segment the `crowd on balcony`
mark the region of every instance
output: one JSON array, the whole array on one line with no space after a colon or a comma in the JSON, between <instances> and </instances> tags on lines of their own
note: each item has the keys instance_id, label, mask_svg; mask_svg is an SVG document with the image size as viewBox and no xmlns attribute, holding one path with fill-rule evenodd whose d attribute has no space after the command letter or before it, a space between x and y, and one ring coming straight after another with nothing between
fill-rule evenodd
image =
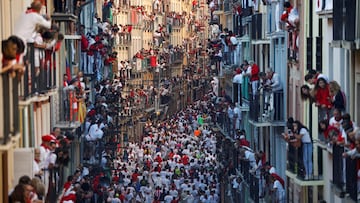
<instances>
[{"instance_id":1,"label":"crowd on balcony","mask_svg":"<svg viewBox=\"0 0 360 203\"><path fill-rule=\"evenodd\" d=\"M316 106L318 111L319 131L319 137L320 142L325 143L328 147L333 149L334 157L339 157L339 160L343 160L343 158L349 157L354 163L353 171L360 172L360 160L358 159L360 150L357 148L360 138L359 129L355 121L352 120L350 114L346 112L346 95L337 81L330 81L327 76L311 69L305 77L305 81L308 83L300 87L302 99L308 101ZM303 160L299 165L304 167L304 174L302 174L306 179L313 174L311 161L313 144L312 137L308 129L301 124L295 122L293 126L289 126L289 134L286 135L286 139L291 143L292 150L298 150L302 152L300 154ZM337 176L341 178L339 180L342 184L346 184L346 177L348 173L345 166L341 166L342 169ZM302 126L300 131L296 128L293 128L297 126ZM360 191L360 184L358 187L358 191ZM343 161L339 161L340 165Z\"/></svg>"},{"instance_id":2,"label":"crowd on balcony","mask_svg":"<svg viewBox=\"0 0 360 203\"><path fill-rule=\"evenodd\" d=\"M224 165L227 170L224 176L228 175L230 184L232 189L231 192L231 196L234 202L246 202L243 191L245 186L249 187L250 198L255 202L257 202L261 199L265 199L269 201L281 202L285 202L285 182L276 172L275 168L266 161L266 155L261 151L256 151L250 148L250 142L246 140L246 131L242 129L236 130L234 138L230 138L230 143L224 143L227 147L223 149L224 151L220 154L227 154L228 157L223 159L222 165ZM220 126L226 134L230 135L223 126ZM232 151L228 153L225 149ZM228 146L234 144L234 147ZM231 103L229 109L232 106Z\"/></svg>"},{"instance_id":3,"label":"crowd on balcony","mask_svg":"<svg viewBox=\"0 0 360 203\"><path fill-rule=\"evenodd\" d=\"M52 133L47 135L43 135L41 145L34 149L33 172L31 176L21 176L18 183L14 188L15 189L9 193L9 202L45 202L43 201L52 202L56 201L57 192L62 188L59 188L59 182L63 176L63 168L68 165L70 158L70 146L74 136L68 132L61 132L60 128L55 127Z\"/></svg>"},{"instance_id":4,"label":"crowd on balcony","mask_svg":"<svg viewBox=\"0 0 360 203\"><path fill-rule=\"evenodd\" d=\"M242 105L242 99L250 100L250 109L253 113L250 118L256 121L262 120L263 121L281 121L283 118L282 111L283 113L282 105L282 101L283 89L279 74L275 72L272 68L266 68L265 72L260 72L258 65L253 61L248 62L246 59L240 67L234 66L236 67L234 71L232 80L233 84L233 101L238 102L241 107Z\"/></svg>"},{"instance_id":5,"label":"crowd on balcony","mask_svg":"<svg viewBox=\"0 0 360 203\"><path fill-rule=\"evenodd\" d=\"M209 55L211 60L211 64L217 64L216 66L220 67L220 62L222 62L221 66L224 65L232 65L237 63L237 59L238 57L236 55L238 47L238 41L232 31L226 28L225 27L223 31L220 31L217 25L213 25L212 28L212 38L208 40L207 47L207 52Z\"/></svg>"}]
</instances>

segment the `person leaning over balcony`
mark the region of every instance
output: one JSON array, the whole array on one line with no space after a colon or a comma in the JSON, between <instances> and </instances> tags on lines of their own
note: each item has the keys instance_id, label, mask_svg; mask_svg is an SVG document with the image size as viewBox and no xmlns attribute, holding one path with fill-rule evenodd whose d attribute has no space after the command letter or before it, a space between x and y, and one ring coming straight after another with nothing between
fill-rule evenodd
<instances>
[{"instance_id":1,"label":"person leaning over balcony","mask_svg":"<svg viewBox=\"0 0 360 203\"><path fill-rule=\"evenodd\" d=\"M311 69L313 70L309 70L308 74L305 75L305 81L310 84L312 85L316 85L318 79L322 78L328 82L329 82L329 80L327 76L319 72L316 72L318 71Z\"/></svg>"},{"instance_id":2,"label":"person leaning over balcony","mask_svg":"<svg viewBox=\"0 0 360 203\"><path fill-rule=\"evenodd\" d=\"M301 90L300 95L302 100L305 101L309 99L309 100L312 104L315 100L314 94L312 93L314 93L311 89L307 84L302 85L300 88L300 92Z\"/></svg>"},{"instance_id":3,"label":"person leaning over balcony","mask_svg":"<svg viewBox=\"0 0 360 203\"><path fill-rule=\"evenodd\" d=\"M318 107L319 111L319 119L322 120L328 118L329 118L329 114L332 107L331 98L329 87L329 85L325 79L321 78L320 77L317 81L317 82L314 89L315 93L316 106Z\"/></svg>"},{"instance_id":4,"label":"person leaning over balcony","mask_svg":"<svg viewBox=\"0 0 360 203\"><path fill-rule=\"evenodd\" d=\"M234 64L235 59L234 56L235 58L235 53L237 45L238 45L238 41L232 31L229 31L229 49L230 55L229 53L230 57L229 55L230 60L230 64Z\"/></svg>"},{"instance_id":5,"label":"person leaning over balcony","mask_svg":"<svg viewBox=\"0 0 360 203\"><path fill-rule=\"evenodd\" d=\"M351 159L355 159L360 158L360 131L358 131L355 136L355 148L353 148L353 149L343 153L343 157L350 157Z\"/></svg>"},{"instance_id":6,"label":"person leaning over balcony","mask_svg":"<svg viewBox=\"0 0 360 203\"><path fill-rule=\"evenodd\" d=\"M272 103L270 102L268 111L269 110L275 109L273 117L274 118L278 119L281 118L280 111L282 107L280 107L282 97L276 94L280 94L278 93L282 92L283 88L281 84L280 77L278 73L275 73L273 69L271 68L267 68L266 72L267 78L268 79L270 84L269 84L263 87L266 89L271 90L274 94L273 98L274 98Z\"/></svg>"},{"instance_id":7,"label":"person leaning over balcony","mask_svg":"<svg viewBox=\"0 0 360 203\"><path fill-rule=\"evenodd\" d=\"M357 131L356 135L355 136L355 148L346 152L345 152L342 154L344 158L348 157L352 159L357 159L357 178L357 192L360 193L360 168L359 164L360 160L360 131Z\"/></svg>"},{"instance_id":8,"label":"person leaning over balcony","mask_svg":"<svg viewBox=\"0 0 360 203\"><path fill-rule=\"evenodd\" d=\"M279 74L275 72L274 71L272 68L268 68L266 71L268 81L269 79L270 81L270 85L267 86L274 92L282 91L283 89L281 83Z\"/></svg>"},{"instance_id":9,"label":"person leaning over balcony","mask_svg":"<svg viewBox=\"0 0 360 203\"><path fill-rule=\"evenodd\" d=\"M86 69L84 68L88 66L88 62L87 58L88 58L87 54L89 47L89 41L85 34L85 27L84 25L80 25L80 29L79 32L81 36L81 53L80 66L80 70L83 71Z\"/></svg>"},{"instance_id":10,"label":"person leaning over balcony","mask_svg":"<svg viewBox=\"0 0 360 203\"><path fill-rule=\"evenodd\" d=\"M297 139L301 139L303 152L302 157L303 155L303 162L305 169L306 174L305 175L305 180L307 180L312 177L313 167L312 159L313 149L312 140L308 129L299 121L298 120L293 122L293 131L294 135Z\"/></svg>"},{"instance_id":11,"label":"person leaning over balcony","mask_svg":"<svg viewBox=\"0 0 360 203\"><path fill-rule=\"evenodd\" d=\"M41 2L39 0L35 0L35 1L31 3L31 7L24 13L20 16L20 18L16 21L14 29L14 34L22 39L25 45L31 38L32 38L35 31L36 26L42 26L48 29L52 28L51 27L51 22L49 16L44 16L40 15L40 13L42 6Z\"/></svg>"},{"instance_id":12,"label":"person leaning over balcony","mask_svg":"<svg viewBox=\"0 0 360 203\"><path fill-rule=\"evenodd\" d=\"M272 190L275 194L275 202L278 203L285 203L286 201L285 194L285 190L283 186L280 181L275 178L274 176L270 176L270 182L273 184L272 189Z\"/></svg>"},{"instance_id":13,"label":"person leaning over balcony","mask_svg":"<svg viewBox=\"0 0 360 203\"><path fill-rule=\"evenodd\" d=\"M340 110L340 111L345 112L346 106L346 98L344 92L341 91L341 88L339 84L335 81L331 81L330 83L329 81L329 89L331 101L333 105L333 107Z\"/></svg>"},{"instance_id":14,"label":"person leaning over balcony","mask_svg":"<svg viewBox=\"0 0 360 203\"><path fill-rule=\"evenodd\" d=\"M227 113L228 119L228 131L231 135L234 128L234 106L232 103L228 105Z\"/></svg>"},{"instance_id":15,"label":"person leaning over balcony","mask_svg":"<svg viewBox=\"0 0 360 203\"><path fill-rule=\"evenodd\" d=\"M249 77L245 77L245 75L249 76L251 73L251 67L246 59L245 61L244 59L242 66L241 64L241 68L243 72L243 77L244 75L243 80L242 89L242 93L244 97L245 98L249 98L249 91L248 87L249 83Z\"/></svg>"},{"instance_id":16,"label":"person leaning over balcony","mask_svg":"<svg viewBox=\"0 0 360 203\"><path fill-rule=\"evenodd\" d=\"M21 54L24 52L25 46L22 40L18 37L13 35L14 36L10 36L7 40L3 40L2 43L2 56L3 54L2 63L2 67L0 70L1 74L9 72L11 76L11 77L15 77L17 71L21 76L23 74L25 69L23 64L20 64L23 62L20 62Z\"/></svg>"},{"instance_id":17,"label":"person leaning over balcony","mask_svg":"<svg viewBox=\"0 0 360 203\"><path fill-rule=\"evenodd\" d=\"M224 28L223 32L219 35L221 42L223 46L223 63L226 65L230 64L229 63L229 47L227 41L228 33L228 29L226 28Z\"/></svg>"},{"instance_id":18,"label":"person leaning over balcony","mask_svg":"<svg viewBox=\"0 0 360 203\"><path fill-rule=\"evenodd\" d=\"M255 95L258 89L259 85L259 79L260 81L259 74L259 68L257 64L255 63L253 62L255 61L250 61L251 70L250 79L251 86L252 90L252 94Z\"/></svg>"},{"instance_id":19,"label":"person leaning over balcony","mask_svg":"<svg viewBox=\"0 0 360 203\"><path fill-rule=\"evenodd\" d=\"M342 127L343 129L346 134L348 143L346 143L346 147L347 146L351 149L355 148L356 134L358 132L359 128L356 124L356 123L351 120L351 118L350 114L346 113L342 116L343 121L342 123Z\"/></svg>"}]
</instances>

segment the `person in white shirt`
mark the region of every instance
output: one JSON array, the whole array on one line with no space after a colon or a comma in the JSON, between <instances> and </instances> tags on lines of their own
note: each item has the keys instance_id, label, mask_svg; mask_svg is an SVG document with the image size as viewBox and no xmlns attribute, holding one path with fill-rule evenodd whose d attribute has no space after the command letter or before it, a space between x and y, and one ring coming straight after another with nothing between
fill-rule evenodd
<instances>
[{"instance_id":1,"label":"person in white shirt","mask_svg":"<svg viewBox=\"0 0 360 203\"><path fill-rule=\"evenodd\" d=\"M235 130L239 130L241 126L242 115L239 105L239 103L235 103L234 111L235 125Z\"/></svg>"},{"instance_id":2,"label":"person in white shirt","mask_svg":"<svg viewBox=\"0 0 360 203\"><path fill-rule=\"evenodd\" d=\"M245 150L244 155L245 155L245 159L249 160L251 168L253 169L256 168L256 164L255 153L251 151L247 150Z\"/></svg>"},{"instance_id":3,"label":"person in white shirt","mask_svg":"<svg viewBox=\"0 0 360 203\"><path fill-rule=\"evenodd\" d=\"M177 198L178 196L178 192L174 186L169 192L169 196L170 195L173 197Z\"/></svg>"},{"instance_id":4,"label":"person in white shirt","mask_svg":"<svg viewBox=\"0 0 360 203\"><path fill-rule=\"evenodd\" d=\"M278 73L275 73L273 69L271 68L267 68L266 72L267 76L267 78L271 81L270 88L271 88L273 92L281 91L283 88L281 84L280 77Z\"/></svg>"},{"instance_id":5,"label":"person in white shirt","mask_svg":"<svg viewBox=\"0 0 360 203\"><path fill-rule=\"evenodd\" d=\"M167 191L165 197L164 198L164 202L167 203L171 203L172 199L173 201L173 197L174 196L170 195L169 191Z\"/></svg>"},{"instance_id":6,"label":"person in white shirt","mask_svg":"<svg viewBox=\"0 0 360 203\"><path fill-rule=\"evenodd\" d=\"M285 192L284 188L280 182L280 181L277 180L271 176L270 175L271 181L273 184L273 191L275 192L276 196L276 202L279 203L285 203Z\"/></svg>"},{"instance_id":7,"label":"person in white shirt","mask_svg":"<svg viewBox=\"0 0 360 203\"><path fill-rule=\"evenodd\" d=\"M33 176L37 176L37 177L41 178L41 177L43 173L43 172L40 165L40 155L41 153L39 148L35 148L34 151L34 157L33 172Z\"/></svg>"},{"instance_id":8,"label":"person in white shirt","mask_svg":"<svg viewBox=\"0 0 360 203\"><path fill-rule=\"evenodd\" d=\"M303 152L303 162L305 169L306 174L305 176L305 180L311 178L313 167L312 161L313 147L312 142L309 131L308 130L300 121L294 121L293 125L293 129L294 135L297 139L301 139Z\"/></svg>"},{"instance_id":9,"label":"person in white shirt","mask_svg":"<svg viewBox=\"0 0 360 203\"><path fill-rule=\"evenodd\" d=\"M34 33L37 26L42 26L46 28L50 29L51 25L51 21L47 16L46 20L43 16L40 15L40 10L41 12L42 5L40 1L33 1L30 8L24 13L20 16L20 18L16 21L14 29L14 34L22 39L25 45L32 37Z\"/></svg>"}]
</instances>

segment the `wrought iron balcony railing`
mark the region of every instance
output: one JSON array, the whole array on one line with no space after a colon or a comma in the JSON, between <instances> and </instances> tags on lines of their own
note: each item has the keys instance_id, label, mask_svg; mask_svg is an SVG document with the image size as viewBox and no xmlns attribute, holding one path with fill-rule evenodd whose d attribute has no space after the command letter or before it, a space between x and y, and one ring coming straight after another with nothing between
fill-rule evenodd
<instances>
[{"instance_id":1,"label":"wrought iron balcony railing","mask_svg":"<svg viewBox=\"0 0 360 203\"><path fill-rule=\"evenodd\" d=\"M250 112L252 112L250 115L250 119L257 122L276 121L284 121L283 96L283 91L273 92L269 91L266 91L255 94L256 95L249 94Z\"/></svg>"},{"instance_id":2,"label":"wrought iron balcony railing","mask_svg":"<svg viewBox=\"0 0 360 203\"><path fill-rule=\"evenodd\" d=\"M119 32L118 35L118 39L116 41L118 46L130 46L131 44L131 33Z\"/></svg>"},{"instance_id":3,"label":"wrought iron balcony railing","mask_svg":"<svg viewBox=\"0 0 360 203\"><path fill-rule=\"evenodd\" d=\"M47 93L50 90L56 86L56 74L55 69L56 59L55 54L52 50L48 50L41 48L35 48L34 43L28 43L27 48L27 53L24 58L25 64L25 71L24 78L21 82L20 93L20 98L25 99L35 95Z\"/></svg>"}]
</instances>

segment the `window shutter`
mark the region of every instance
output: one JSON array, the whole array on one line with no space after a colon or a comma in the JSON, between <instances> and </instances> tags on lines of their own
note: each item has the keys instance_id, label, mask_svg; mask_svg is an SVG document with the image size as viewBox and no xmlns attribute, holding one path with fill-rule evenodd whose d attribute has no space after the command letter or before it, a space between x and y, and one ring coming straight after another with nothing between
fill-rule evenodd
<instances>
[{"instance_id":1,"label":"window shutter","mask_svg":"<svg viewBox=\"0 0 360 203\"><path fill-rule=\"evenodd\" d=\"M313 68L312 59L312 38L310 37L309 36L306 40L306 67L309 71L310 70Z\"/></svg>"},{"instance_id":2,"label":"window shutter","mask_svg":"<svg viewBox=\"0 0 360 203\"><path fill-rule=\"evenodd\" d=\"M343 8L344 8L343 4L343 0L333 0L333 36L333 40L343 40Z\"/></svg>"},{"instance_id":3,"label":"window shutter","mask_svg":"<svg viewBox=\"0 0 360 203\"><path fill-rule=\"evenodd\" d=\"M316 69L318 72L322 72L322 37L320 36L318 37L316 37Z\"/></svg>"},{"instance_id":4,"label":"window shutter","mask_svg":"<svg viewBox=\"0 0 360 203\"><path fill-rule=\"evenodd\" d=\"M345 40L350 41L354 41L355 39L355 34L356 16L356 1L359 1L357 0L346 0L345 3L345 25Z\"/></svg>"}]
</instances>

